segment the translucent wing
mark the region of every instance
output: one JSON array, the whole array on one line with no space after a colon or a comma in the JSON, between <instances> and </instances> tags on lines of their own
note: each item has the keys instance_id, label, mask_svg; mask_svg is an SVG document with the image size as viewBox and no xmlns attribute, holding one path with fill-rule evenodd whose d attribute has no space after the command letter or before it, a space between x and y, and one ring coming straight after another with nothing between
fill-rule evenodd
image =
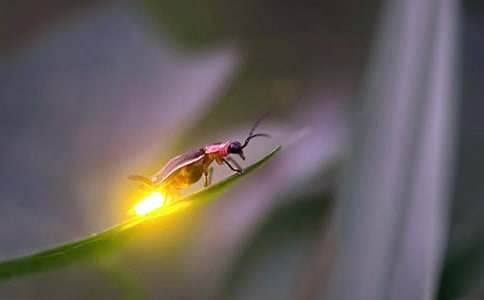
<instances>
[{"instance_id":1,"label":"translucent wing","mask_svg":"<svg viewBox=\"0 0 484 300\"><path fill-rule=\"evenodd\" d=\"M153 176L152 180L155 184L159 183L163 181L176 171L183 167L192 164L204 158L205 152L203 148L198 148L184 153L175 157L168 161L166 165Z\"/></svg>"}]
</instances>

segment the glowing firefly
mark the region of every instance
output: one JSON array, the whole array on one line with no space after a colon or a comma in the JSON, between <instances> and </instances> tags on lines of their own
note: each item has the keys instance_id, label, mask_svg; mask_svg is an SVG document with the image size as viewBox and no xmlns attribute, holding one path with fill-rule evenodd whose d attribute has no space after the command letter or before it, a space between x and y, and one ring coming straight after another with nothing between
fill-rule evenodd
<instances>
[{"instance_id":1,"label":"glowing firefly","mask_svg":"<svg viewBox=\"0 0 484 300\"><path fill-rule=\"evenodd\" d=\"M243 150L253 138L260 137L270 137L270 135L265 133L253 133L262 119L261 117L253 126L250 131L248 136L243 143L232 140L206 145L190 151L188 151L169 160L163 168L150 178L140 175L130 175L129 179L142 183L142 187L146 190L158 190L162 188L169 191L170 196L177 195L179 190L187 187L197 182L203 175L204 179L204 188L211 184L212 167L209 166L215 161L219 165L224 164L236 173L242 174L243 170L237 162L230 155L238 155L241 159L245 160L245 156Z\"/></svg>"},{"instance_id":2,"label":"glowing firefly","mask_svg":"<svg viewBox=\"0 0 484 300\"><path fill-rule=\"evenodd\" d=\"M133 211L136 215L141 216L147 215L155 210L160 208L164 205L165 201L165 196L161 193L157 191L153 191L145 198L138 203L133 207Z\"/></svg>"}]
</instances>

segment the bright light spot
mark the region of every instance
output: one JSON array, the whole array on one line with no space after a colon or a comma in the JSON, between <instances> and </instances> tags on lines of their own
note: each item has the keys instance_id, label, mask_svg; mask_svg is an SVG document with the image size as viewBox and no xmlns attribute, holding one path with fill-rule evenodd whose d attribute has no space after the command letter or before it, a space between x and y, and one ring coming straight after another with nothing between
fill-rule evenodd
<instances>
[{"instance_id":1,"label":"bright light spot","mask_svg":"<svg viewBox=\"0 0 484 300\"><path fill-rule=\"evenodd\" d=\"M143 216L157 209L162 207L165 201L165 197L160 192L154 191L145 198L135 205L133 209L135 214L139 216Z\"/></svg>"}]
</instances>

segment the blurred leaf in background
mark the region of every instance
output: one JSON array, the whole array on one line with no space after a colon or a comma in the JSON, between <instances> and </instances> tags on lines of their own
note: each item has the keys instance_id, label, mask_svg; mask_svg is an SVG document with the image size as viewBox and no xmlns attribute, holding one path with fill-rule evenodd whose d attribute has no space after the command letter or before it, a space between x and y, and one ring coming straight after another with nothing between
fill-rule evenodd
<instances>
[{"instance_id":1,"label":"blurred leaf in background","mask_svg":"<svg viewBox=\"0 0 484 300\"><path fill-rule=\"evenodd\" d=\"M460 32L462 66L459 73L461 75L462 99L460 106L460 115L455 184L450 222L451 222L448 245L448 254L442 273L442 278L440 288L440 299L453 299L469 295L478 299L483 297L484 275L484 258L483 235L484 225L482 215L483 207L482 196L484 192L482 183L482 169L484 165L484 161L481 154L484 149L484 124L482 117L483 106L482 97L483 93L482 82L484 75L484 61L481 54L484 49L483 24L484 2L469 0L462 2L462 14L463 20Z\"/></svg>"},{"instance_id":2,"label":"blurred leaf in background","mask_svg":"<svg viewBox=\"0 0 484 300\"><path fill-rule=\"evenodd\" d=\"M340 252L333 269L329 291L329 299L433 299L437 294L438 280L444 253L450 192L449 183L452 177L456 111L456 94L458 90L456 71L456 38L459 13L456 1L390 1L384 7L372 57L369 65L367 79L362 89L362 101L355 106L355 117L352 141L352 152L346 168L346 177L342 184L337 219Z\"/></svg>"}]
</instances>

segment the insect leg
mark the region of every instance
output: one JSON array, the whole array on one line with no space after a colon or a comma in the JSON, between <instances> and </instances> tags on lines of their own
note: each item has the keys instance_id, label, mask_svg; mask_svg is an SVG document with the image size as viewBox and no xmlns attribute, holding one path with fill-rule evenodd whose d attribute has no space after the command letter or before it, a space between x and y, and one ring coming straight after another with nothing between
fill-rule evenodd
<instances>
[{"instance_id":1,"label":"insect leg","mask_svg":"<svg viewBox=\"0 0 484 300\"><path fill-rule=\"evenodd\" d=\"M213 171L213 167L211 167L205 172L204 173L204 187L208 187L211 184Z\"/></svg>"},{"instance_id":2,"label":"insect leg","mask_svg":"<svg viewBox=\"0 0 484 300\"><path fill-rule=\"evenodd\" d=\"M235 168L224 158L221 160L233 171L239 174L241 174L244 172L242 171L244 170Z\"/></svg>"},{"instance_id":3,"label":"insect leg","mask_svg":"<svg viewBox=\"0 0 484 300\"><path fill-rule=\"evenodd\" d=\"M226 157L227 161L231 162L235 167L241 171L243 171L243 169L238 163L235 159L229 156L230 157Z\"/></svg>"}]
</instances>

